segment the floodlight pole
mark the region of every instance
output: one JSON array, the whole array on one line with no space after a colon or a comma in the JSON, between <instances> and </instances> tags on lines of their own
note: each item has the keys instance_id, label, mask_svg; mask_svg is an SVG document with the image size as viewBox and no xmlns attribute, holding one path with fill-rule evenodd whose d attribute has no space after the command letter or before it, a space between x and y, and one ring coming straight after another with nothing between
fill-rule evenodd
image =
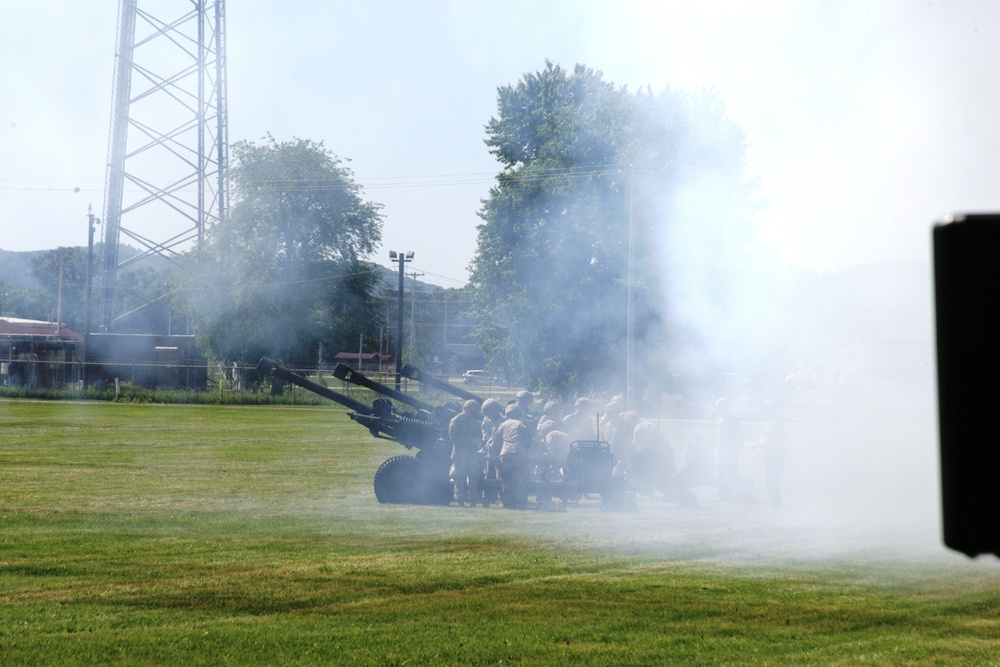
<instances>
[{"instance_id":1,"label":"floodlight pole","mask_svg":"<svg viewBox=\"0 0 1000 667\"><path fill-rule=\"evenodd\" d=\"M83 356L83 368L82 377L84 393L89 389L88 358L90 351L90 335L92 323L91 317L92 313L91 307L93 260L95 225L101 222L95 217L90 206L88 206L88 248L87 263L85 309L84 340L82 358Z\"/></svg>"},{"instance_id":2,"label":"floodlight pole","mask_svg":"<svg viewBox=\"0 0 1000 667\"><path fill-rule=\"evenodd\" d=\"M389 256L392 261L398 263L398 304L397 335L395 343L395 387L396 391L401 391L402 347L403 331L404 299L405 263L411 261L414 255L413 251L403 252L390 251Z\"/></svg>"},{"instance_id":3,"label":"floodlight pole","mask_svg":"<svg viewBox=\"0 0 1000 667\"><path fill-rule=\"evenodd\" d=\"M635 280L634 271L634 243L635 239L634 210L634 168L630 166L629 179L627 258L626 337L626 385L625 389L626 409L633 410L634 374L634 284Z\"/></svg>"}]
</instances>

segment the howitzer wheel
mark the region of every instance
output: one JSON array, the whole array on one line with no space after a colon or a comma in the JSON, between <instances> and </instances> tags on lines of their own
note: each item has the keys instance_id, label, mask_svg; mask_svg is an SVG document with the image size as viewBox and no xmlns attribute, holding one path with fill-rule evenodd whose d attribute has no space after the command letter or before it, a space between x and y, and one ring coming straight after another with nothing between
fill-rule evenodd
<instances>
[{"instance_id":1,"label":"howitzer wheel","mask_svg":"<svg viewBox=\"0 0 1000 667\"><path fill-rule=\"evenodd\" d=\"M375 473L373 485L376 497L379 503L400 504L419 504L423 502L422 494L422 472L423 466L420 461L409 455L399 455L384 461Z\"/></svg>"}]
</instances>

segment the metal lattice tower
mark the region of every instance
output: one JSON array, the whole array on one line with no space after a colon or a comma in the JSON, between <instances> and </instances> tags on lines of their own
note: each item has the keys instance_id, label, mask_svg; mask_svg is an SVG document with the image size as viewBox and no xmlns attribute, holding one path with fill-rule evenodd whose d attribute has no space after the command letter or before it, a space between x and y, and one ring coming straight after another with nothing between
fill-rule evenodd
<instances>
[{"instance_id":1,"label":"metal lattice tower","mask_svg":"<svg viewBox=\"0 0 1000 667\"><path fill-rule=\"evenodd\" d=\"M109 331L114 318L117 272L122 267L153 255L171 256L200 242L207 227L221 219L227 206L226 173L228 154L226 96L225 16L224 0L120 0L108 165L105 190L101 315L101 330ZM139 246L141 253L121 261L119 255L120 241Z\"/></svg>"}]
</instances>

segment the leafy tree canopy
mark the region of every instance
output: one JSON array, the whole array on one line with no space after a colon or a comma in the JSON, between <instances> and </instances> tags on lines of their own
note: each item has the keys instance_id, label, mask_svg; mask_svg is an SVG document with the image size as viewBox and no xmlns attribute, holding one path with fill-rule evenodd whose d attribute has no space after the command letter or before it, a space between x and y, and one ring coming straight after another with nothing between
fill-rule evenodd
<instances>
[{"instance_id":1,"label":"leafy tree canopy","mask_svg":"<svg viewBox=\"0 0 1000 667\"><path fill-rule=\"evenodd\" d=\"M362 260L380 244L382 221L379 204L364 201L362 190L341 160L319 143L301 139L280 143L269 136L260 144L242 141L232 147L233 164L229 173L233 203L226 218L208 231L203 247L184 258L178 277L182 306L190 313L201 345L212 357L252 364L266 354L293 364L315 364L320 345L332 354L355 346L361 334L375 341L375 293L380 279L376 267Z\"/></svg>"},{"instance_id":2,"label":"leafy tree canopy","mask_svg":"<svg viewBox=\"0 0 1000 667\"><path fill-rule=\"evenodd\" d=\"M77 247L60 247L32 257L29 261L31 275L37 280L42 292L38 299L36 307L23 317L53 320L57 318L61 290L62 308L62 322L71 328L81 332L84 330L85 310L84 306L87 263L86 249Z\"/></svg>"},{"instance_id":3,"label":"leafy tree canopy","mask_svg":"<svg viewBox=\"0 0 1000 667\"><path fill-rule=\"evenodd\" d=\"M495 367L538 386L568 394L623 387L629 266L635 291L635 335L638 343L667 338L665 296L669 288L662 271L667 227L721 230L737 250L754 232L748 222L753 210L748 203L752 187L743 180L744 141L742 133L725 118L724 109L710 93L683 95L672 91L631 93L604 80L600 72L578 64L571 72L548 61L544 69L498 90L498 114L486 125L486 145L503 167L480 212L477 252L470 266L480 341ZM695 186L700 210L684 202ZM721 302L727 298L719 289L714 297Z\"/></svg>"}]
</instances>

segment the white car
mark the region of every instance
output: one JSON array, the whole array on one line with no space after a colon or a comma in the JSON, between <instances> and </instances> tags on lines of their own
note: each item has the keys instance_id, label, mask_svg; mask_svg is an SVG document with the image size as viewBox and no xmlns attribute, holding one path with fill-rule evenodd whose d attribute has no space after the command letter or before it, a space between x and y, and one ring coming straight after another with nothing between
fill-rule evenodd
<instances>
[{"instance_id":1,"label":"white car","mask_svg":"<svg viewBox=\"0 0 1000 667\"><path fill-rule=\"evenodd\" d=\"M491 385L497 383L497 379L491 376L484 370L467 370L463 376L463 381L468 384L473 385Z\"/></svg>"}]
</instances>

